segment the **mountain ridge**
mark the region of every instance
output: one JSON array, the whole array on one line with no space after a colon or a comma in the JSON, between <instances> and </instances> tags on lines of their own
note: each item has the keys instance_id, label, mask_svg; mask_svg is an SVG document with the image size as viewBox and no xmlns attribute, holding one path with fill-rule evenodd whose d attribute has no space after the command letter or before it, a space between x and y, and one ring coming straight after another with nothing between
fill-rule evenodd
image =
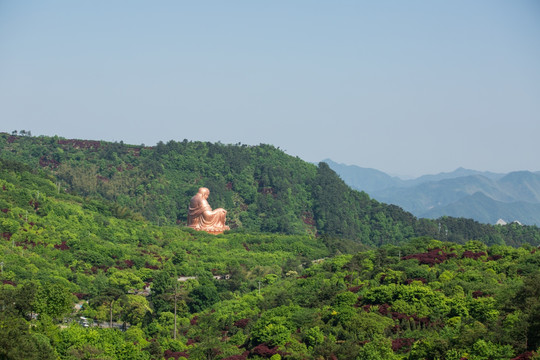
<instances>
[{"instance_id":1,"label":"mountain ridge","mask_svg":"<svg viewBox=\"0 0 540 360\"><path fill-rule=\"evenodd\" d=\"M480 222L494 223L499 219L486 220L496 218L495 209L506 217L528 224L540 224L540 211L534 206L525 206L531 213L521 212L516 204L540 204L540 172L522 171L517 171L504 174L459 168L452 172L433 175L425 175L415 179L388 182L376 188L368 186L373 180L368 178L371 171L351 165L338 164L330 160L329 165L352 187L358 190L364 190L377 200L383 202L397 205L419 217L425 217L434 218L438 216L445 216L470 217ZM495 202L490 205L485 200L473 195L478 192L482 193ZM385 173L381 172L377 175L382 178Z\"/></svg>"},{"instance_id":2,"label":"mountain ridge","mask_svg":"<svg viewBox=\"0 0 540 360\"><path fill-rule=\"evenodd\" d=\"M322 161L327 163L350 185L356 189L369 192L369 191L383 189L389 187L410 187L427 182L444 180L467 176L480 175L490 179L499 179L508 174L506 174L468 169L460 167L450 172L443 172L436 174L426 174L415 178L403 179L398 176L393 176L379 170L371 168L366 168L355 165L350 165L339 163L327 158ZM384 185L376 184L379 186L373 187L369 186L370 179L362 178L361 174L376 174L380 178L387 179Z\"/></svg>"},{"instance_id":3,"label":"mountain ridge","mask_svg":"<svg viewBox=\"0 0 540 360\"><path fill-rule=\"evenodd\" d=\"M494 200L481 192L478 192L460 199L455 202L440 208L430 210L424 214L425 217L432 218L437 218L441 216L463 216L472 218L474 216L477 221L494 224L500 219L508 223L516 221L526 224L534 223L538 221L532 214L536 214L540 212L540 204L536 204L525 202L515 202L505 203ZM485 210L490 208L490 212Z\"/></svg>"}]
</instances>

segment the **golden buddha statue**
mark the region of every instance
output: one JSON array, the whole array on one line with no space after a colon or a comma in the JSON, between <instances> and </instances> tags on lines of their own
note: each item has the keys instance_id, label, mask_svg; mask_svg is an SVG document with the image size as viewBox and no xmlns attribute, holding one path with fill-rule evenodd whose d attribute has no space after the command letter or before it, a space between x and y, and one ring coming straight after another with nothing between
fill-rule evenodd
<instances>
[{"instance_id":1,"label":"golden buddha statue","mask_svg":"<svg viewBox=\"0 0 540 360\"><path fill-rule=\"evenodd\" d=\"M201 187L196 195L192 197L189 207L188 216L188 227L198 230L202 230L214 234L218 234L230 229L229 226L225 226L227 210L220 208L213 211L207 200L210 193L209 188Z\"/></svg>"}]
</instances>

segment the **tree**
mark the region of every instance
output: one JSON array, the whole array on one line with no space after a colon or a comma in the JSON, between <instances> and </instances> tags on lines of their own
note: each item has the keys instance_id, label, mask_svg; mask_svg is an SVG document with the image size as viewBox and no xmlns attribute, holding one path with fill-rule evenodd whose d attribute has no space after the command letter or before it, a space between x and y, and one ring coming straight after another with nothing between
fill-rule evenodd
<instances>
[{"instance_id":1,"label":"tree","mask_svg":"<svg viewBox=\"0 0 540 360\"><path fill-rule=\"evenodd\" d=\"M92 299L93 305L100 304L106 304L109 308L109 325L112 329L113 315L113 307L116 302L122 300L126 300L125 293L121 290L114 287L110 286L104 290L101 294L96 297Z\"/></svg>"},{"instance_id":2,"label":"tree","mask_svg":"<svg viewBox=\"0 0 540 360\"><path fill-rule=\"evenodd\" d=\"M35 309L35 303L38 290L38 283L34 282L27 282L20 286L17 290L15 296L15 306L19 314L26 317L30 315Z\"/></svg>"},{"instance_id":3,"label":"tree","mask_svg":"<svg viewBox=\"0 0 540 360\"><path fill-rule=\"evenodd\" d=\"M518 308L522 310L528 320L527 339L527 350L536 350L540 345L540 272L537 272L525 278L523 285L516 294L514 301Z\"/></svg>"},{"instance_id":4,"label":"tree","mask_svg":"<svg viewBox=\"0 0 540 360\"><path fill-rule=\"evenodd\" d=\"M154 309L157 315L164 311L171 311L171 306L169 302L168 296L173 288L176 280L166 271L161 270L157 272L153 279L151 290L151 301Z\"/></svg>"},{"instance_id":5,"label":"tree","mask_svg":"<svg viewBox=\"0 0 540 360\"><path fill-rule=\"evenodd\" d=\"M128 294L125 300L124 312L122 318L127 322L132 325L141 325L147 313L152 313L148 300L144 296Z\"/></svg>"},{"instance_id":6,"label":"tree","mask_svg":"<svg viewBox=\"0 0 540 360\"><path fill-rule=\"evenodd\" d=\"M31 334L29 331L29 324L25 320L2 311L0 314L0 359L21 360L50 360L55 359L54 352L47 338L43 338L42 334Z\"/></svg>"},{"instance_id":7,"label":"tree","mask_svg":"<svg viewBox=\"0 0 540 360\"><path fill-rule=\"evenodd\" d=\"M110 268L115 270L109 278L109 282L111 286L115 287L122 290L126 294L129 290L140 289L144 286L144 282L136 275L129 271L125 270L117 270L114 268Z\"/></svg>"},{"instance_id":8,"label":"tree","mask_svg":"<svg viewBox=\"0 0 540 360\"><path fill-rule=\"evenodd\" d=\"M324 341L324 335L322 331L320 330L319 326L314 326L316 327L311 327L304 332L304 341L308 347L314 347L314 346L322 344Z\"/></svg>"},{"instance_id":9,"label":"tree","mask_svg":"<svg viewBox=\"0 0 540 360\"><path fill-rule=\"evenodd\" d=\"M36 298L36 311L41 314L47 315L53 318L58 319L64 315L69 313L73 307L74 301L74 297L66 287L59 283L44 282L39 289Z\"/></svg>"},{"instance_id":10,"label":"tree","mask_svg":"<svg viewBox=\"0 0 540 360\"><path fill-rule=\"evenodd\" d=\"M388 360L399 359L400 357L396 356L392 350L391 343L390 339L380 336L376 336L373 340L364 345L360 350L356 358L358 360Z\"/></svg>"},{"instance_id":11,"label":"tree","mask_svg":"<svg viewBox=\"0 0 540 360\"><path fill-rule=\"evenodd\" d=\"M204 285L201 285L193 289L189 294L189 300L188 304L190 311L195 312L199 312L209 307L220 300L219 295L215 286L213 283L210 282Z\"/></svg>"}]
</instances>

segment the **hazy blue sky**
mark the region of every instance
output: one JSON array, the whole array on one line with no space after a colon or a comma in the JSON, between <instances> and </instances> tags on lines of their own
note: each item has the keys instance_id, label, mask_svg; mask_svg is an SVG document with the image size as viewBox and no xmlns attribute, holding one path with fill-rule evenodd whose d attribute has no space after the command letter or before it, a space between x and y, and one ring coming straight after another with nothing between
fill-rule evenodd
<instances>
[{"instance_id":1,"label":"hazy blue sky","mask_svg":"<svg viewBox=\"0 0 540 360\"><path fill-rule=\"evenodd\" d=\"M338 162L376 168L393 174L416 175L452 170L460 166L489 171L540 170L540 0L366 1L222 1L96 1L0 0L0 131L31 130L33 135L57 135L68 138L99 139L149 145L162 141L186 139L228 143L271 144L310 162L330 158Z\"/></svg>"}]
</instances>

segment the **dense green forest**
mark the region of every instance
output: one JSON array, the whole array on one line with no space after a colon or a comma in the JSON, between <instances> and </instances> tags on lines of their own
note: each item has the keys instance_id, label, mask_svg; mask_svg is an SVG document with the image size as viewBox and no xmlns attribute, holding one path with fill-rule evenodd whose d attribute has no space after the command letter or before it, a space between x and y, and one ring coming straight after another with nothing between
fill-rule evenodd
<instances>
[{"instance_id":1,"label":"dense green forest","mask_svg":"<svg viewBox=\"0 0 540 360\"><path fill-rule=\"evenodd\" d=\"M55 137L33 137L0 133L1 158L20 162L45 171L52 176L59 191L116 204L116 212L142 216L157 225L184 225L187 218L187 203L201 185L211 189L210 204L214 207L222 207L228 210L228 225L233 229L288 234L321 235L355 240L367 245L397 244L412 237L427 236L444 241L463 243L469 240L480 240L488 244L503 244L518 246L523 243L540 244L540 232L537 227L525 226L493 227L470 220L445 217L435 220L418 219L396 206L380 203L372 199L365 193L351 190L325 162L316 166L268 145L251 146L239 144L229 145L190 141L159 143L154 147L139 146L88 140L72 140Z\"/></svg>"},{"instance_id":2,"label":"dense green forest","mask_svg":"<svg viewBox=\"0 0 540 360\"><path fill-rule=\"evenodd\" d=\"M163 144L150 148L108 143L0 134L0 359L463 359L534 359L540 348L540 257L538 228L518 225L486 226L467 219L442 218L436 221L417 219L398 208L373 201L364 193L352 191L323 163L315 167L269 146L255 147L188 142ZM213 207L227 207L234 230L215 236L183 227L187 202L199 186L209 186ZM280 221L289 221L286 229Z\"/></svg>"}]
</instances>

